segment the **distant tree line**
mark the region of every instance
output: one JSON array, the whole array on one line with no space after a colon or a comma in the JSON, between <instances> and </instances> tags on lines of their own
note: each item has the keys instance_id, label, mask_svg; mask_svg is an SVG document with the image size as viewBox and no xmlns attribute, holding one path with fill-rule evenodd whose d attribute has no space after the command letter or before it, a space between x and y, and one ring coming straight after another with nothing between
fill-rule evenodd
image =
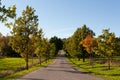
<instances>
[{"instance_id":1,"label":"distant tree line","mask_svg":"<svg viewBox=\"0 0 120 80\"><path fill-rule=\"evenodd\" d=\"M20 55L14 51L10 45L9 46L10 36L4 36L0 35L0 56L3 57L20 57Z\"/></svg>"}]
</instances>

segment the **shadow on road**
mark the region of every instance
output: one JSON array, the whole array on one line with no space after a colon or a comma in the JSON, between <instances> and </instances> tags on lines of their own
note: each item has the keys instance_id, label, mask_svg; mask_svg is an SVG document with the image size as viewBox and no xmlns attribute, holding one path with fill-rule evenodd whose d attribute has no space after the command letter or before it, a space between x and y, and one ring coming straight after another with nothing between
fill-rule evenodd
<instances>
[{"instance_id":1,"label":"shadow on road","mask_svg":"<svg viewBox=\"0 0 120 80\"><path fill-rule=\"evenodd\" d=\"M22 78L19 80L44 80L46 79L42 79L30 78Z\"/></svg>"},{"instance_id":2,"label":"shadow on road","mask_svg":"<svg viewBox=\"0 0 120 80\"><path fill-rule=\"evenodd\" d=\"M60 70L50 69L46 69L49 71L59 71L60 73L60 71L64 72L62 71L70 73L83 74L88 74L93 72L83 72L70 70Z\"/></svg>"},{"instance_id":3,"label":"shadow on road","mask_svg":"<svg viewBox=\"0 0 120 80\"><path fill-rule=\"evenodd\" d=\"M65 72L77 74L88 74L93 72L82 72L77 69L68 63L65 58L64 54L59 54L57 58L56 59L60 62L56 63L57 62L53 63L56 65L51 65L47 67L47 70L53 72L51 71L61 72Z\"/></svg>"}]
</instances>

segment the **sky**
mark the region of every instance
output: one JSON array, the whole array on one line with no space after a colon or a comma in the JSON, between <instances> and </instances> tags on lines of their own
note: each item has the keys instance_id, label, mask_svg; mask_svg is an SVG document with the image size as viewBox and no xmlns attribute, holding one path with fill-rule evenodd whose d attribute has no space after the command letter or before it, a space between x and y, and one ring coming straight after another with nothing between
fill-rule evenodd
<instances>
[{"instance_id":1,"label":"sky","mask_svg":"<svg viewBox=\"0 0 120 80\"><path fill-rule=\"evenodd\" d=\"M6 7L13 6L11 5L16 5L17 9L17 16L20 16L23 9L24 11L27 5L28 5L32 7L36 10L35 14L38 15L39 21L39 28L42 28L43 30L44 37L49 38L56 36L60 38L67 38L73 35L73 34L76 30L76 29L81 27L85 24L96 33L96 36L102 34L102 30L105 29L110 29L110 32L114 32L118 38L120 35L120 0L2 0L2 4L6 5ZM4 35L10 34L10 29L4 27L3 23L0 23L0 32Z\"/></svg>"}]
</instances>

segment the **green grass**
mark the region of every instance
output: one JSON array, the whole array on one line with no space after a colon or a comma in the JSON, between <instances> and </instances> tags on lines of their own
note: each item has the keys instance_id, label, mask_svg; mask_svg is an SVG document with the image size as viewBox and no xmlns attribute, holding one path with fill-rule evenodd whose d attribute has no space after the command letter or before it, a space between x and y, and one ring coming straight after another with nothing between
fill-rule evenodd
<instances>
[{"instance_id":1,"label":"green grass","mask_svg":"<svg viewBox=\"0 0 120 80\"><path fill-rule=\"evenodd\" d=\"M120 60L120 56L113 56L113 59L116 60Z\"/></svg>"},{"instance_id":2,"label":"green grass","mask_svg":"<svg viewBox=\"0 0 120 80\"><path fill-rule=\"evenodd\" d=\"M13 73L19 69L19 68L24 67L25 67L25 60L22 58L1 58L0 61L0 76L3 76L8 74ZM32 61L33 60L29 59L29 65L32 65ZM33 63L38 62L38 59L35 59L34 58Z\"/></svg>"},{"instance_id":3,"label":"green grass","mask_svg":"<svg viewBox=\"0 0 120 80\"><path fill-rule=\"evenodd\" d=\"M51 59L46 63L47 62L43 62L41 65L39 64L36 65L31 67L31 68L28 69L30 70L23 70L19 72L17 72L11 75L4 77L6 78L0 79L1 80L13 80L22 76L23 75L35 70L40 69L38 68L44 67L53 62L54 60L55 59Z\"/></svg>"},{"instance_id":4,"label":"green grass","mask_svg":"<svg viewBox=\"0 0 120 80\"><path fill-rule=\"evenodd\" d=\"M6 76L5 77L5 79L7 75L15 73L14 75L9 76L12 77L12 76L15 77L22 74L29 72L36 69L37 68L47 65L46 63L45 65L45 63L40 66L41 65L37 65L28 70L25 70L19 73L18 70L21 70L19 69L25 67L25 62L24 58L0 58L0 77ZM38 59L32 59L34 60L30 59L29 60L29 66L33 64L40 62L39 61ZM3 80L3 78L0 78L0 80ZM18 72L16 73L14 72Z\"/></svg>"},{"instance_id":5,"label":"green grass","mask_svg":"<svg viewBox=\"0 0 120 80\"><path fill-rule=\"evenodd\" d=\"M120 80L120 67L118 66L111 65L113 66L111 66L111 70L108 70L107 64L104 64L94 63L94 65L93 69L89 62L89 60L86 60L86 62L82 62L82 61L83 60L79 61L76 59L69 59L69 62L74 65L80 70L86 73L92 74L97 76L100 77L101 77L107 80Z\"/></svg>"}]
</instances>

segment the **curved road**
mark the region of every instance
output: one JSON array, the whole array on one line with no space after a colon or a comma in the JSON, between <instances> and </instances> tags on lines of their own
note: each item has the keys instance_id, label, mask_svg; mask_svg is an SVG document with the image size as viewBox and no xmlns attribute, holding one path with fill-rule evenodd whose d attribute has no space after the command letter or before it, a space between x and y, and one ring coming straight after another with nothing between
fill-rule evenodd
<instances>
[{"instance_id":1,"label":"curved road","mask_svg":"<svg viewBox=\"0 0 120 80\"><path fill-rule=\"evenodd\" d=\"M105 79L98 78L94 76L87 74L81 72L77 70L70 65L65 58L65 56L64 58L61 54L61 56L57 57L55 61L50 65L48 67L42 68L38 70L32 72L24 76L19 79L16 80L103 80Z\"/></svg>"}]
</instances>

